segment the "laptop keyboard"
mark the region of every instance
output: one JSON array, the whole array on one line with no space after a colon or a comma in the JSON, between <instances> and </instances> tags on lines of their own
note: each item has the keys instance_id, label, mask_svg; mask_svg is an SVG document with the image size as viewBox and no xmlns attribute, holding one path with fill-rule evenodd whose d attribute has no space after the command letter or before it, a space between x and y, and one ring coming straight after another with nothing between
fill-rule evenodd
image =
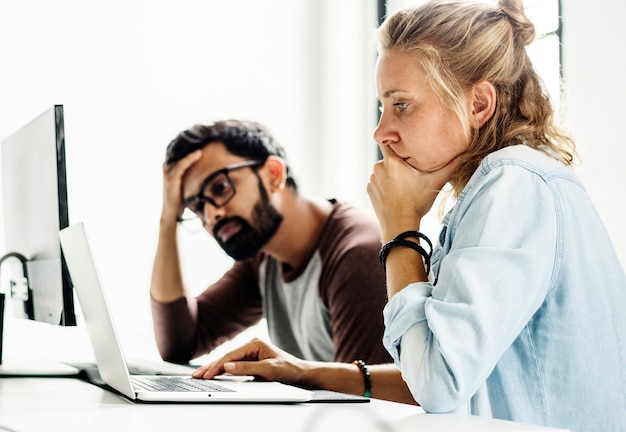
<instances>
[{"instance_id":1,"label":"laptop keyboard","mask_svg":"<svg viewBox=\"0 0 626 432\"><path fill-rule=\"evenodd\" d=\"M131 376L132 384L138 388L145 390L163 392L232 392L232 389L226 388L205 380L173 376Z\"/></svg>"}]
</instances>

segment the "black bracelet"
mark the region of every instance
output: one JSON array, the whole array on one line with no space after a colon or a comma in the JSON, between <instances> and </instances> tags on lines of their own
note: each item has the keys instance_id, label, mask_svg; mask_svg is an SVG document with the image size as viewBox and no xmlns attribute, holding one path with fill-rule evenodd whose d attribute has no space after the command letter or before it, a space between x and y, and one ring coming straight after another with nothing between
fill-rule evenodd
<instances>
[{"instance_id":1,"label":"black bracelet","mask_svg":"<svg viewBox=\"0 0 626 432\"><path fill-rule=\"evenodd\" d=\"M428 244L429 248L428 256L432 256L433 246L431 240L424 234L418 231L406 231L396 236L394 239L405 239L408 237L414 237L422 239Z\"/></svg>"},{"instance_id":2,"label":"black bracelet","mask_svg":"<svg viewBox=\"0 0 626 432\"><path fill-rule=\"evenodd\" d=\"M364 381L364 388L365 386L364 396L369 398L371 395L371 377L367 367L364 361L362 360L356 360L352 362L359 368L363 375Z\"/></svg>"},{"instance_id":3,"label":"black bracelet","mask_svg":"<svg viewBox=\"0 0 626 432\"><path fill-rule=\"evenodd\" d=\"M418 252L423 257L426 267L426 274L428 275L430 271L432 251L432 242L423 234L417 231L407 231L400 234L390 241L384 244L381 249L379 254L379 258L385 272L386 272L386 259L391 249L398 246L402 246L410 248ZM430 248L428 252L418 243L411 241L405 239L408 237L416 237L424 239L428 244Z\"/></svg>"}]
</instances>

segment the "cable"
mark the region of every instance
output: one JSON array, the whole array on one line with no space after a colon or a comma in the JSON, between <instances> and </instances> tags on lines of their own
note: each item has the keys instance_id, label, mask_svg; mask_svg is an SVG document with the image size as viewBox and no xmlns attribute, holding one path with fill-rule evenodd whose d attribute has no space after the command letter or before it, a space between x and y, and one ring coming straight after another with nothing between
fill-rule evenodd
<instances>
[{"instance_id":1,"label":"cable","mask_svg":"<svg viewBox=\"0 0 626 432\"><path fill-rule=\"evenodd\" d=\"M20 261L22 266L22 270L23 276L26 282L26 297L24 300L24 309L26 314L29 319L34 319L34 309L32 296L30 286L28 275L27 265L28 259L23 255L17 252L11 252L6 254L0 258L0 275L1 271L2 265L6 259L14 258ZM9 295L13 296L13 291L9 290Z\"/></svg>"}]
</instances>

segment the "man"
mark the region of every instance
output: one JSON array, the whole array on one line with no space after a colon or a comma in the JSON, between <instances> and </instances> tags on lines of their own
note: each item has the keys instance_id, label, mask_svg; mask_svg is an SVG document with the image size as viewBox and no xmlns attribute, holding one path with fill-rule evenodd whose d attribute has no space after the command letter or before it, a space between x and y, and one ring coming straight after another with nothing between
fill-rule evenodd
<instances>
[{"instance_id":1,"label":"man","mask_svg":"<svg viewBox=\"0 0 626 432\"><path fill-rule=\"evenodd\" d=\"M384 273L378 261L381 234L376 220L364 212L338 201L307 197L299 192L283 148L261 124L230 119L206 126L198 125L180 133L168 146L164 168L164 197L159 236L150 292L157 344L162 358L168 361L183 363L204 354L265 317L272 343L289 353L305 360L335 362L389 363L391 359L382 344L383 325L382 310L386 301ZM187 294L182 280L176 238L178 226L189 222L195 218L235 262L224 276L195 298Z\"/></svg>"}]
</instances>

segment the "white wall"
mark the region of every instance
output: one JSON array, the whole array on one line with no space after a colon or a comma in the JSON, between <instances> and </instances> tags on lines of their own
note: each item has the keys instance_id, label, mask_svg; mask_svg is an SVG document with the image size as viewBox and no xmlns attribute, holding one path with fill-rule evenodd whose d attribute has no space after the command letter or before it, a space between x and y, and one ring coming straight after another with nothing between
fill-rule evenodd
<instances>
[{"instance_id":1,"label":"white wall","mask_svg":"<svg viewBox=\"0 0 626 432\"><path fill-rule=\"evenodd\" d=\"M626 135L624 131L624 124L626 117L626 88L623 83L626 66L626 51L623 46L626 36L623 18L626 14L626 3L610 0L600 0L592 2L581 0L563 0L563 57L566 94L565 112L567 123L578 141L581 164L577 169L601 215L611 235L623 266L626 266L626 207L623 202L623 195L626 184ZM607 246L599 244L598 248Z\"/></svg>"},{"instance_id":2,"label":"white wall","mask_svg":"<svg viewBox=\"0 0 626 432\"><path fill-rule=\"evenodd\" d=\"M375 52L372 33L376 25L375 2L359 0L235 0L223 1L193 0L113 0L99 3L81 0L4 0L0 1L0 135L3 139L52 104L64 104L70 222L86 222L127 356L155 355L148 296L149 283L161 202L161 165L167 143L181 130L193 124L231 117L255 119L266 124L286 147L303 192L349 200L358 205L367 205L365 186L376 151L372 138L375 108L371 75ZM231 262L207 235L184 237L185 269L192 290L198 290L220 275ZM84 335L80 327L69 331L68 345ZM8 330L7 343L22 338Z\"/></svg>"}]
</instances>

